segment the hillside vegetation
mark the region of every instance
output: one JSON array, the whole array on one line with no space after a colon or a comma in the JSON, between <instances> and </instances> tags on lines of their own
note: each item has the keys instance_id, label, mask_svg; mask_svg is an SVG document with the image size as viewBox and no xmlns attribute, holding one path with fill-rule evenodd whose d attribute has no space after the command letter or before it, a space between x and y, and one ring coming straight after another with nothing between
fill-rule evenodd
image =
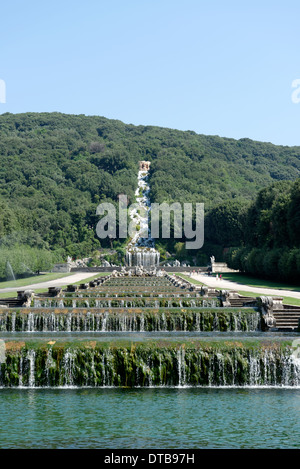
<instances>
[{"instance_id":1,"label":"hillside vegetation","mask_svg":"<svg viewBox=\"0 0 300 469\"><path fill-rule=\"evenodd\" d=\"M132 203L137 181L138 161L144 159L151 160L151 200L157 202L204 202L207 219L204 248L198 255L204 260L213 248L220 256L224 247L238 246L243 240L244 230L241 225L251 202L261 190L276 181L295 180L300 176L300 147L285 147L243 139L237 140L150 126L135 126L97 116L67 115L56 113L39 113L13 114L8 113L0 115L0 249L0 263L4 265L9 249L20 245L24 253L27 247L52 253L54 261L63 259L68 255L82 258L100 247L121 246L119 241L100 241L95 235L97 205L104 200L117 204L119 193L126 193ZM161 246L174 251L174 241L165 244L162 239ZM188 255L179 246L177 250L183 256Z\"/></svg>"},{"instance_id":2,"label":"hillside vegetation","mask_svg":"<svg viewBox=\"0 0 300 469\"><path fill-rule=\"evenodd\" d=\"M284 181L275 183L265 189L261 190L255 200L244 214L242 223L240 241L236 240L235 247L228 250L226 258L231 267L254 275L290 281L296 284L300 284L300 178L293 182Z\"/></svg>"}]
</instances>

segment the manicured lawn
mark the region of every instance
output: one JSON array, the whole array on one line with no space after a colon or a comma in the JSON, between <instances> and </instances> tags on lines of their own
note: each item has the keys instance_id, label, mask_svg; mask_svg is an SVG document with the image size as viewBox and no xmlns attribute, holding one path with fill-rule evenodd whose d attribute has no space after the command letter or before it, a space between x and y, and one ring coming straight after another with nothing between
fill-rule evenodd
<instances>
[{"instance_id":1,"label":"manicured lawn","mask_svg":"<svg viewBox=\"0 0 300 469\"><path fill-rule=\"evenodd\" d=\"M11 291L13 292L5 292L0 293L0 298L16 298L17 296L17 292L15 291ZM46 288L42 289L35 289L34 292L37 293L43 293L48 292L48 289Z\"/></svg>"},{"instance_id":2,"label":"manicured lawn","mask_svg":"<svg viewBox=\"0 0 300 469\"><path fill-rule=\"evenodd\" d=\"M21 287L33 284L45 282L49 281L54 280L72 275L72 273L44 273L46 274L41 274L39 275L21 279L17 279L16 281L12 281L0 282L0 289L8 288Z\"/></svg>"},{"instance_id":3,"label":"manicured lawn","mask_svg":"<svg viewBox=\"0 0 300 469\"><path fill-rule=\"evenodd\" d=\"M77 285L81 284L82 283L87 283L93 280L98 277L107 275L107 272L102 272L97 275L95 275L83 280L72 284ZM12 298L17 297L17 293L16 291L12 291L10 292L0 292L0 298ZM59 275L55 277L49 277L47 280L47 275L40 275L39 278L42 277L46 280L40 280L43 281L54 280L63 277L71 275L69 274L52 274L55 275ZM34 292L37 293L43 293L48 292L48 288L44 288L42 289L35 289ZM12 288L10 287L18 286L14 284L15 285L7 286L7 288ZM30 282L30 284L37 283L39 283L36 281L34 282ZM31 277L31 281L34 278L38 278L36 277ZM20 284L20 288L26 285L23 285L25 284L21 285ZM67 287L65 286L60 287L64 289ZM11 283L9 282L4 282L7 283ZM0 284L1 285L3 285L3 283ZM4 288L6 287L2 287L0 288ZM30 279L25 279L28 280Z\"/></svg>"},{"instance_id":4,"label":"manicured lawn","mask_svg":"<svg viewBox=\"0 0 300 469\"><path fill-rule=\"evenodd\" d=\"M300 306L300 299L295 298L291 297L285 297L284 295L283 299L283 303L289 305L295 305ZM261 294L261 293L250 292L246 291L238 291L238 293L244 296L255 297L263 296Z\"/></svg>"},{"instance_id":5,"label":"manicured lawn","mask_svg":"<svg viewBox=\"0 0 300 469\"><path fill-rule=\"evenodd\" d=\"M283 303L286 304L291 305L295 305L300 306L300 299L288 297L283 297Z\"/></svg>"},{"instance_id":6,"label":"manicured lawn","mask_svg":"<svg viewBox=\"0 0 300 469\"><path fill-rule=\"evenodd\" d=\"M83 283L87 283L99 277L108 275L110 273L108 272L101 272L96 275L90 277L82 280L78 282L72 284L76 285L79 285Z\"/></svg>"},{"instance_id":7,"label":"manicured lawn","mask_svg":"<svg viewBox=\"0 0 300 469\"><path fill-rule=\"evenodd\" d=\"M276 282L249 276L248 275L244 275L240 273L223 273L222 276L223 279L242 284L255 287L266 288L282 289L294 291L300 291L300 286L282 283L283 282Z\"/></svg>"},{"instance_id":8,"label":"manicured lawn","mask_svg":"<svg viewBox=\"0 0 300 469\"><path fill-rule=\"evenodd\" d=\"M14 292L8 292L0 293L0 298L13 298L17 297L17 293L13 291Z\"/></svg>"},{"instance_id":9,"label":"manicured lawn","mask_svg":"<svg viewBox=\"0 0 300 469\"><path fill-rule=\"evenodd\" d=\"M186 275L180 273L176 273L175 275L189 281L190 283L200 285L204 285L203 283L197 280L192 277L190 277Z\"/></svg>"}]
</instances>

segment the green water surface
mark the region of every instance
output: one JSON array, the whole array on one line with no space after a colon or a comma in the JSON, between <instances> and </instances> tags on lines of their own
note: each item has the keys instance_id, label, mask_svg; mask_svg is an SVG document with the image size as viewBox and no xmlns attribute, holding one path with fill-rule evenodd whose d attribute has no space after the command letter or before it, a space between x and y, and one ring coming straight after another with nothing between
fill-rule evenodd
<instances>
[{"instance_id":1,"label":"green water surface","mask_svg":"<svg viewBox=\"0 0 300 469\"><path fill-rule=\"evenodd\" d=\"M148 389L135 389L0 389L0 448L45 448L160 449L244 448L300 448L300 389Z\"/></svg>"}]
</instances>

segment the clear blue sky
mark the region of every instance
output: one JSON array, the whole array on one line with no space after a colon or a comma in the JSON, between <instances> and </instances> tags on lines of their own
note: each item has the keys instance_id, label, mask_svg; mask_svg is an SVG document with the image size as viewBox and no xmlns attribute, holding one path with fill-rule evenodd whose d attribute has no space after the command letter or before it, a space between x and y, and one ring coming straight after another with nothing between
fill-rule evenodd
<instances>
[{"instance_id":1,"label":"clear blue sky","mask_svg":"<svg viewBox=\"0 0 300 469\"><path fill-rule=\"evenodd\" d=\"M237 138L244 137L286 145L300 145L300 105L292 102L292 81L300 78L300 1L254 0L88 0L84 1L70 0L35 1L14 0L1 3L0 44L0 78L6 82L6 103L0 103L0 112L49 112L56 111L74 114L99 115L138 125L154 125L185 130L193 130L199 133Z\"/></svg>"}]
</instances>

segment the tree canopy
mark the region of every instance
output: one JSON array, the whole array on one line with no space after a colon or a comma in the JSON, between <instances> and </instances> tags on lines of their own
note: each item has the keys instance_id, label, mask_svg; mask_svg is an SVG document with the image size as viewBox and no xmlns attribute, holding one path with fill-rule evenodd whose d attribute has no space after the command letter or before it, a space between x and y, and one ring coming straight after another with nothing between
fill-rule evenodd
<instances>
[{"instance_id":1,"label":"tree canopy","mask_svg":"<svg viewBox=\"0 0 300 469\"><path fill-rule=\"evenodd\" d=\"M130 203L134 200L139 160L151 160L150 182L152 202L204 202L206 216L204 253L211 254L211 248L222 253L225 248L246 245L256 247L266 245L271 249L280 246L283 241L291 247L298 246L300 221L299 208L299 181L292 185L290 181L295 181L300 175L300 147L277 146L272 144L243 139L237 140L215 136L199 135L192 131L182 131L152 126L136 126L98 116L72 115L57 113L34 113L16 114L4 113L0 117L0 248L21 244L33 248L51 251L60 258L85 256L94 250L110 244L98 239L95 232L97 222L96 207L101 201L109 201L117 206L119 193L127 194ZM175 243L184 240L176 240L167 246L175 251Z\"/></svg>"}]
</instances>

